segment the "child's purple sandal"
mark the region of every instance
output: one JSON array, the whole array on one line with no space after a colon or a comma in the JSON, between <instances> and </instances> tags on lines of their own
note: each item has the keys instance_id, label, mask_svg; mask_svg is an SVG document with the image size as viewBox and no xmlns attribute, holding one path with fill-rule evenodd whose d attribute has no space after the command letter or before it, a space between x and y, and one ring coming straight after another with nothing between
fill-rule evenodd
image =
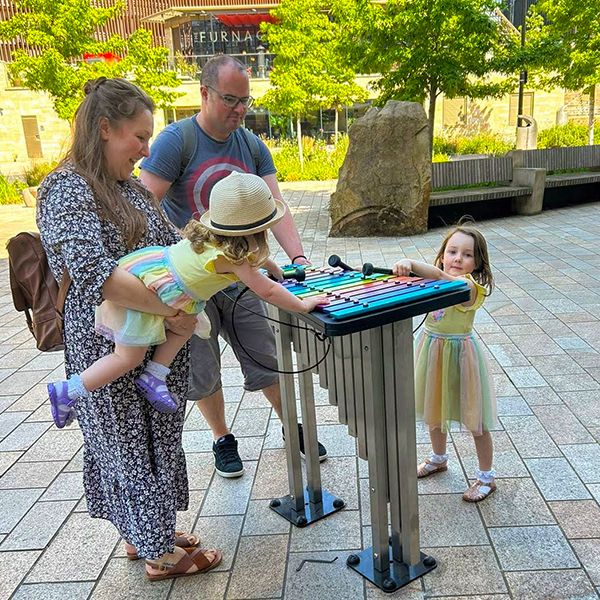
<instances>
[{"instance_id":1,"label":"child's purple sandal","mask_svg":"<svg viewBox=\"0 0 600 600\"><path fill-rule=\"evenodd\" d=\"M135 381L136 386L140 389L148 401L158 412L165 413L174 413L177 409L177 405L170 393L164 381L145 371Z\"/></svg>"},{"instance_id":2,"label":"child's purple sandal","mask_svg":"<svg viewBox=\"0 0 600 600\"><path fill-rule=\"evenodd\" d=\"M67 381L59 381L61 382L47 384L47 389L50 401L52 417L55 423L58 428L63 428L73 422L74 414L73 408L76 402L68 397L68 386Z\"/></svg>"}]
</instances>

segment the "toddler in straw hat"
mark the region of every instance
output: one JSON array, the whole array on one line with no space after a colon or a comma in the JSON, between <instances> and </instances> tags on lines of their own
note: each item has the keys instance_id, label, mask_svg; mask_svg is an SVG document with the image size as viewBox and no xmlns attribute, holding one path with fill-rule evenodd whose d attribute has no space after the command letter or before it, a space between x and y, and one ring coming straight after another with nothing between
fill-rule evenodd
<instances>
[{"instance_id":1,"label":"toddler in straw hat","mask_svg":"<svg viewBox=\"0 0 600 600\"><path fill-rule=\"evenodd\" d=\"M203 311L206 302L212 295L238 281L242 282L264 300L288 311L307 312L328 301L323 295L301 300L258 270L262 266L278 280L283 276L281 270L270 258L266 232L284 216L285 205L273 197L269 188L261 177L251 174L233 172L213 186L210 197L209 210L201 216L200 222L192 220L183 231L184 239L170 247L155 246L140 249L124 256L118 265L134 274L166 304L173 308L173 316L180 311L198 315L197 335L209 337L210 323ZM71 422L77 400L120 377L141 364L149 347L156 346L152 359L134 383L158 412L172 413L178 410L177 400L169 392L166 382L170 364L189 338L164 329L164 317L132 310L106 300L96 310L96 331L116 343L114 352L99 359L81 373L74 375L67 380L49 384L48 389L54 421L60 429Z\"/></svg>"}]
</instances>

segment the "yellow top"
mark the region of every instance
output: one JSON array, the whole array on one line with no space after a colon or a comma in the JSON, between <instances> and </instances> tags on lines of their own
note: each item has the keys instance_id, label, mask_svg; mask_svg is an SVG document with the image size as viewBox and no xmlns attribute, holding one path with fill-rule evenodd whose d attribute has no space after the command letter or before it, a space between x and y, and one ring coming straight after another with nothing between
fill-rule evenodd
<instances>
[{"instance_id":1,"label":"yellow top","mask_svg":"<svg viewBox=\"0 0 600 600\"><path fill-rule=\"evenodd\" d=\"M425 330L430 333L448 335L464 335L472 332L474 319L476 310L483 305L487 292L486 288L475 282L472 276L469 274L464 276L464 278L474 283L476 290L476 298L474 303L470 306L465 306L459 304L431 312L428 315L425 322Z\"/></svg>"},{"instance_id":2,"label":"yellow top","mask_svg":"<svg viewBox=\"0 0 600 600\"><path fill-rule=\"evenodd\" d=\"M216 273L214 264L216 259L224 254L221 250L211 245L206 244L203 252L199 254L194 251L189 240L185 239L167 249L167 254L170 265L183 284L190 295L198 299L206 300L232 283L239 281L238 277L232 273L228 274Z\"/></svg>"}]
</instances>

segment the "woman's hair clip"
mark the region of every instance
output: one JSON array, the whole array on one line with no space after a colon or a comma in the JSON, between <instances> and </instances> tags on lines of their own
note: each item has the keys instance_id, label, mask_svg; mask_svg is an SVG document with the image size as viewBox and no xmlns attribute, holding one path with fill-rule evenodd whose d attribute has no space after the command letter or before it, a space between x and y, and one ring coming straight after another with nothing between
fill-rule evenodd
<instances>
[{"instance_id":1,"label":"woman's hair clip","mask_svg":"<svg viewBox=\"0 0 600 600\"><path fill-rule=\"evenodd\" d=\"M92 93L98 89L101 85L107 81L107 77L102 76L98 78L87 82L84 87L84 92L86 96Z\"/></svg>"}]
</instances>

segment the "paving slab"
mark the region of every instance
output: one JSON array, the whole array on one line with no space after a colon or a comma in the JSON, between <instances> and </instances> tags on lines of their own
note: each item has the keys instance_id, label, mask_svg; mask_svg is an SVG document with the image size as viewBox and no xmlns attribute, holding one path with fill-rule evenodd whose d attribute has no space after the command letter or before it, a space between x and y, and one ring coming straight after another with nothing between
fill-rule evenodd
<instances>
[{"instance_id":1,"label":"paving slab","mask_svg":"<svg viewBox=\"0 0 600 600\"><path fill-rule=\"evenodd\" d=\"M127 561L119 534L109 523L88 517L82 485L82 436L76 424L59 431L52 425L44 383L64 374L62 353L37 352L23 318L12 306L3 251L6 236L33 226L33 210L0 206L0 534L0 597L21 600L151 598L261 599L422 600L439 597L448 600L564 600L600 598L600 283L597 232L600 228L600 202L540 213L482 221L479 225L488 240L497 288L476 316L475 329L490 360L498 397L499 425L493 432L498 490L485 502L475 506L462 501L462 494L477 465L471 434L454 425L448 438L449 471L418 481L421 549L439 562L436 570L387 596L345 565L347 555L371 545L367 462L356 457L356 444L315 378L315 401L319 440L327 446L329 458L322 466L322 486L346 500L345 509L304 529L296 528L269 508L269 499L289 494L285 452L279 421L261 392L244 392L243 379L230 346L221 344L226 421L236 434L246 471L241 479L225 480L214 473L211 430L193 402L187 408L183 440L191 488L189 510L178 514L177 527L200 534L203 545L222 548L224 560L214 572L150 585L143 577L144 563ZM302 235L306 254L319 266L334 252L353 264L368 261L386 267L402 256L432 261L444 231L436 228L422 235L398 238L328 238L327 204L334 182L292 184L284 192ZM420 461L431 452L427 427L417 422L417 454ZM275 261L288 262L282 251L274 244ZM302 560L335 560L329 563L305 562L298 572Z\"/></svg>"}]
</instances>

